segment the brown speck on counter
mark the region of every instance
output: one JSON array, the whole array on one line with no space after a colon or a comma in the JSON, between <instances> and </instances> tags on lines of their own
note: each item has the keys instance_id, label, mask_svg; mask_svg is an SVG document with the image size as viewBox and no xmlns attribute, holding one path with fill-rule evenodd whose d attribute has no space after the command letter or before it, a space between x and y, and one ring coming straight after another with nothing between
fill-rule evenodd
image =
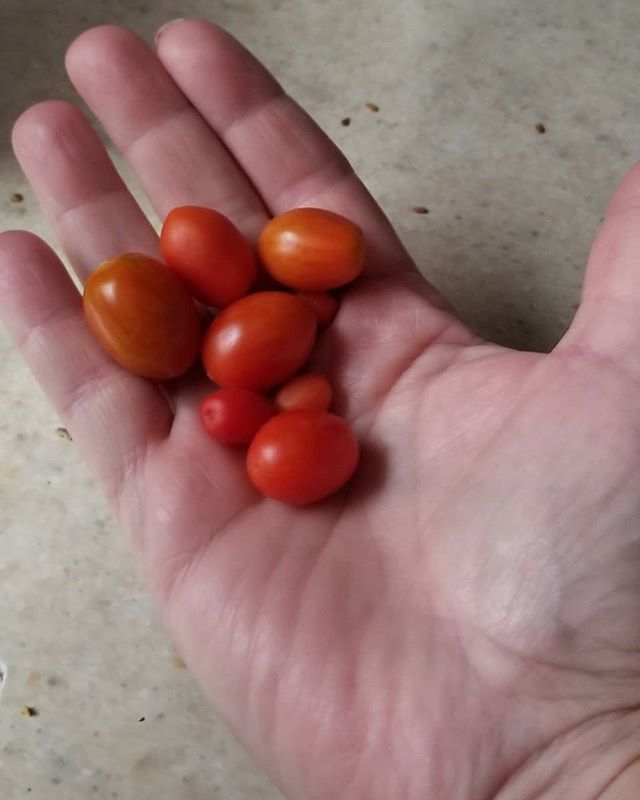
<instances>
[{"instance_id":1,"label":"brown speck on counter","mask_svg":"<svg viewBox=\"0 0 640 800\"><path fill-rule=\"evenodd\" d=\"M23 202L24 198L24 197L20 192L15 192L11 194L9 198L10 202L15 203L19 203Z\"/></svg>"},{"instance_id":2,"label":"brown speck on counter","mask_svg":"<svg viewBox=\"0 0 640 800\"><path fill-rule=\"evenodd\" d=\"M139 721L140 723L145 721L146 719L147 718L143 716L138 719L138 723Z\"/></svg>"},{"instance_id":3,"label":"brown speck on counter","mask_svg":"<svg viewBox=\"0 0 640 800\"><path fill-rule=\"evenodd\" d=\"M58 427L55 432L58 438L67 440L72 442L72 437L68 430L64 427Z\"/></svg>"},{"instance_id":4,"label":"brown speck on counter","mask_svg":"<svg viewBox=\"0 0 640 800\"><path fill-rule=\"evenodd\" d=\"M346 117L341 120L341 125L345 127L349 126L351 123L351 119L350 117Z\"/></svg>"},{"instance_id":5,"label":"brown speck on counter","mask_svg":"<svg viewBox=\"0 0 640 800\"><path fill-rule=\"evenodd\" d=\"M540 122L536 124L535 129L539 134L544 134L546 131L546 126L542 123Z\"/></svg>"},{"instance_id":6,"label":"brown speck on counter","mask_svg":"<svg viewBox=\"0 0 640 800\"><path fill-rule=\"evenodd\" d=\"M37 717L39 714L38 710L34 707L25 705L23 705L20 712L22 716L29 717Z\"/></svg>"},{"instance_id":7,"label":"brown speck on counter","mask_svg":"<svg viewBox=\"0 0 640 800\"><path fill-rule=\"evenodd\" d=\"M185 663L181 657L177 656L173 656L172 659L173 666L177 668L178 669L185 669L187 668Z\"/></svg>"},{"instance_id":8,"label":"brown speck on counter","mask_svg":"<svg viewBox=\"0 0 640 800\"><path fill-rule=\"evenodd\" d=\"M414 206L411 210L416 214L421 215L425 215L429 214L429 210L427 207L423 206Z\"/></svg>"},{"instance_id":9,"label":"brown speck on counter","mask_svg":"<svg viewBox=\"0 0 640 800\"><path fill-rule=\"evenodd\" d=\"M148 782L158 769L159 765L154 757L151 753L147 753L138 759L132 767L131 770L131 775L134 780L138 782Z\"/></svg>"},{"instance_id":10,"label":"brown speck on counter","mask_svg":"<svg viewBox=\"0 0 640 800\"><path fill-rule=\"evenodd\" d=\"M365 103L365 107L371 111L371 112L378 113L380 110L380 108L376 103L369 101Z\"/></svg>"},{"instance_id":11,"label":"brown speck on counter","mask_svg":"<svg viewBox=\"0 0 640 800\"><path fill-rule=\"evenodd\" d=\"M26 682L27 686L32 688L38 686L40 682L42 677L42 673L38 671L32 671L29 675Z\"/></svg>"}]
</instances>

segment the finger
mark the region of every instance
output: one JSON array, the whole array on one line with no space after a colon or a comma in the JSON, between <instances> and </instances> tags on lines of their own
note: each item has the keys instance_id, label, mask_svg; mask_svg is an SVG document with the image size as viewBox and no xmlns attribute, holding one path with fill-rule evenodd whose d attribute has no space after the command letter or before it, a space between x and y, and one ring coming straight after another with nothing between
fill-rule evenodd
<instances>
[{"instance_id":1,"label":"finger","mask_svg":"<svg viewBox=\"0 0 640 800\"><path fill-rule=\"evenodd\" d=\"M84 279L98 263L125 251L136 250L154 256L159 255L157 237L151 225L117 173L97 135L79 110L64 102L48 101L34 106L24 112L15 124L12 137L15 153L38 198L44 212L80 278Z\"/></svg>"},{"instance_id":2,"label":"finger","mask_svg":"<svg viewBox=\"0 0 640 800\"><path fill-rule=\"evenodd\" d=\"M640 368L640 163L629 173L612 199L600 230L590 253L580 306L570 329L557 348L557 353L587 351L599 356L612 359L622 366L635 370Z\"/></svg>"},{"instance_id":3,"label":"finger","mask_svg":"<svg viewBox=\"0 0 640 800\"><path fill-rule=\"evenodd\" d=\"M144 189L162 218L175 206L193 204L214 207L232 218L247 235L255 237L265 222L266 211L258 195L219 139L185 97L159 60L142 39L127 30L113 26L104 26L84 32L69 48L66 60L68 74L78 91L96 115L112 140L134 168Z\"/></svg>"},{"instance_id":4,"label":"finger","mask_svg":"<svg viewBox=\"0 0 640 800\"><path fill-rule=\"evenodd\" d=\"M94 472L105 485L112 501L125 493L135 514L136 469L148 448L168 435L171 419L169 407L160 391L149 382L135 377L120 368L105 356L85 325L80 296L60 261L49 247L33 235L17 231L0 234L0 316L38 381L83 451Z\"/></svg>"},{"instance_id":5,"label":"finger","mask_svg":"<svg viewBox=\"0 0 640 800\"><path fill-rule=\"evenodd\" d=\"M299 106L288 97L267 70L230 35L213 24L204 21L188 20L174 23L159 34L157 44L159 57L179 87L221 138L258 191L271 212L276 213L300 205L325 207L351 218L363 228L369 244L369 274L383 275L414 267L385 216L353 172L343 155Z\"/></svg>"}]
</instances>

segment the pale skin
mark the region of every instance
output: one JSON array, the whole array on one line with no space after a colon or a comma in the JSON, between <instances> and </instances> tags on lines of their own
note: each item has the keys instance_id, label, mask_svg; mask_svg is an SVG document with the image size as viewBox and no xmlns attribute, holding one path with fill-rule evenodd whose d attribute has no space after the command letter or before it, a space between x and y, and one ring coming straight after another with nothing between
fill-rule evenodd
<instances>
[{"instance_id":1,"label":"pale skin","mask_svg":"<svg viewBox=\"0 0 640 800\"><path fill-rule=\"evenodd\" d=\"M420 276L381 212L331 143L256 61L223 31L205 22L183 20L160 33L155 52L129 32L111 26L88 31L72 44L66 62L72 82L132 166L160 215L180 204L201 204L223 210L253 239L270 214L303 204L344 212L362 226L370 246L365 279L344 295L338 317L322 343L321 357L336 388L339 410L351 420L363 444L363 465L352 485L333 500L299 511L258 497L246 481L241 455L218 446L201 432L196 408L206 386L202 378L179 381L166 391L122 371L104 356L84 325L80 297L55 254L32 234L13 231L0 235L0 312L9 331L113 502L176 644L213 706L288 796L303 800L633 800L640 791L640 170L633 169L614 196L590 257L581 306L568 333L551 354L521 353L483 342L457 320ZM14 129L14 150L75 271L82 279L101 261L127 249L158 255L157 236L111 165L102 146L79 111L66 103L46 102L27 110Z\"/></svg>"}]
</instances>

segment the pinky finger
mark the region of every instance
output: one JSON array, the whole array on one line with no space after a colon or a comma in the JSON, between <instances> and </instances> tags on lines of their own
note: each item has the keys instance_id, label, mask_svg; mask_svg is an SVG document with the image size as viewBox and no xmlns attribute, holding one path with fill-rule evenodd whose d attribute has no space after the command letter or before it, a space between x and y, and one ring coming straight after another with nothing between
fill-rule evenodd
<instances>
[{"instance_id":1,"label":"pinky finger","mask_svg":"<svg viewBox=\"0 0 640 800\"><path fill-rule=\"evenodd\" d=\"M123 492L133 490L140 477L136 470L149 446L167 435L171 422L171 412L165 397L157 387L122 370L104 354L85 325L80 296L63 265L52 250L36 236L25 232L11 231L0 235L0 316L31 370L74 437L94 473L104 485L111 500L120 500Z\"/></svg>"}]
</instances>

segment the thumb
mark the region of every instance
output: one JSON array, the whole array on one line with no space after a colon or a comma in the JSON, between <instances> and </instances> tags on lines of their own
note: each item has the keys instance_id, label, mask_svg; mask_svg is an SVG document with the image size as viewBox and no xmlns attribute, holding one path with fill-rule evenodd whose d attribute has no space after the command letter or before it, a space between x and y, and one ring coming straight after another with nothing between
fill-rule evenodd
<instances>
[{"instance_id":1,"label":"thumb","mask_svg":"<svg viewBox=\"0 0 640 800\"><path fill-rule=\"evenodd\" d=\"M583 290L581 304L569 330L557 347L557 351L585 352L613 361L623 368L634 372L640 372L640 165L638 162L625 178L610 203L604 221L591 250Z\"/></svg>"}]
</instances>

